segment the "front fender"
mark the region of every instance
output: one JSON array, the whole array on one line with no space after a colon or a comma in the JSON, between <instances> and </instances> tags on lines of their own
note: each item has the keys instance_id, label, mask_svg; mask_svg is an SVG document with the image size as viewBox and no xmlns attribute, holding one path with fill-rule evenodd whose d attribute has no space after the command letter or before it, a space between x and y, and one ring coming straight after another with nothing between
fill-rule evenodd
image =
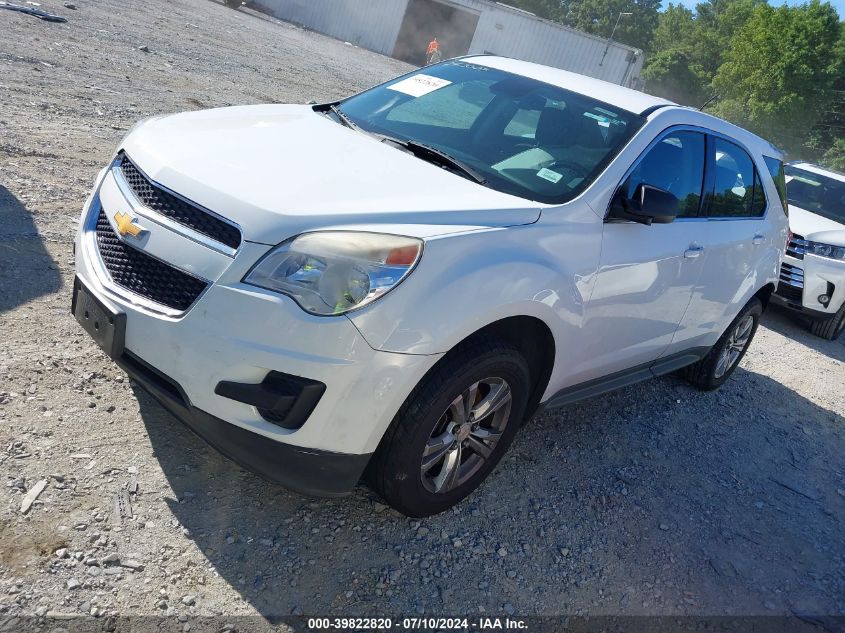
<instances>
[{"instance_id":1,"label":"front fender","mask_svg":"<svg viewBox=\"0 0 845 633\"><path fill-rule=\"evenodd\" d=\"M418 268L394 291L361 311L350 313L349 317L370 345L380 350L412 354L431 354L447 352L473 333L494 322L513 316L537 317L549 327L560 350L576 336L584 318L585 305L592 291L600 251L601 225L588 209L582 214L569 215L564 224L556 224L554 218L532 225L467 233L428 240Z\"/></svg>"}]
</instances>

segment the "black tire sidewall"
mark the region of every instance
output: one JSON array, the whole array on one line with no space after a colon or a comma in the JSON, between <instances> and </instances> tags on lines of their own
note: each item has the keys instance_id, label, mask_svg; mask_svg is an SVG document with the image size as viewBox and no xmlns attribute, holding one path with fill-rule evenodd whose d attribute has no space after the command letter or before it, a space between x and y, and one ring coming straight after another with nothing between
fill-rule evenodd
<instances>
[{"instance_id":1,"label":"black tire sidewall","mask_svg":"<svg viewBox=\"0 0 845 633\"><path fill-rule=\"evenodd\" d=\"M708 355L707 362L707 376L706 380L708 389L716 389L726 382L732 375L743 359L755 337L763 310L762 303L756 299L747 304L731 323ZM753 315L754 321L748 342L739 357L729 369L721 376L716 378L715 373L719 357L726 344L729 337L741 320L749 314Z\"/></svg>"},{"instance_id":2,"label":"black tire sidewall","mask_svg":"<svg viewBox=\"0 0 845 633\"><path fill-rule=\"evenodd\" d=\"M820 320L814 320L811 325L811 332L815 335L827 340L837 340L845 329L845 303L834 316L834 317L828 320L818 321Z\"/></svg>"},{"instance_id":3,"label":"black tire sidewall","mask_svg":"<svg viewBox=\"0 0 845 633\"><path fill-rule=\"evenodd\" d=\"M462 500L481 484L495 467L512 442L522 422L530 390L530 375L525 361L516 350L505 349L468 360L454 368L450 376L448 371L434 376L414 395L400 414L411 416L414 420L409 432L399 432L384 449L390 451L382 476L389 478L389 501L401 511L410 516L426 516L444 511ZM512 401L510 415L503 435L491 456L471 479L455 489L445 493L432 493L424 488L420 475L420 464L424 448L435 425L454 399L474 382L495 376L505 380L511 388Z\"/></svg>"}]
</instances>

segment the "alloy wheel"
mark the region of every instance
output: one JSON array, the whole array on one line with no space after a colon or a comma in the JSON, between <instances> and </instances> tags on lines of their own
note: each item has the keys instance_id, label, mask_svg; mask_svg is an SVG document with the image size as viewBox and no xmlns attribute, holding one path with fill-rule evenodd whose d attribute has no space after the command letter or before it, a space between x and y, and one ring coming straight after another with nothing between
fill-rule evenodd
<instances>
[{"instance_id":1,"label":"alloy wheel","mask_svg":"<svg viewBox=\"0 0 845 633\"><path fill-rule=\"evenodd\" d=\"M749 314L739 321L727 339L715 367L715 379L720 378L728 372L738 361L749 342L754 324L754 319L753 315Z\"/></svg>"},{"instance_id":2,"label":"alloy wheel","mask_svg":"<svg viewBox=\"0 0 845 633\"><path fill-rule=\"evenodd\" d=\"M420 468L420 474L423 485L429 492L440 494L454 489L469 480L491 456L503 433L510 417L512 397L510 385L503 378L491 377L475 382L454 399L435 425L423 451Z\"/></svg>"}]
</instances>

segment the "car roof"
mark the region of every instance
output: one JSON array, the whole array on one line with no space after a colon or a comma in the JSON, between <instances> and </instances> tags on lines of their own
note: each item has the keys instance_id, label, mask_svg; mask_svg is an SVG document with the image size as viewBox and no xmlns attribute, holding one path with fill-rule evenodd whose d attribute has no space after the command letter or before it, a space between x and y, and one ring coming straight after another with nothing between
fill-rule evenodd
<instances>
[{"instance_id":1,"label":"car roof","mask_svg":"<svg viewBox=\"0 0 845 633\"><path fill-rule=\"evenodd\" d=\"M802 161L791 161L788 165L816 174L825 176L838 181L845 182L845 173L825 168L815 164Z\"/></svg>"},{"instance_id":2,"label":"car roof","mask_svg":"<svg viewBox=\"0 0 845 633\"><path fill-rule=\"evenodd\" d=\"M624 110L638 114L643 114L650 110L664 106L677 106L674 102L602 80L560 69L535 63L505 57L489 55L463 57L461 61L482 65L524 76L578 93L584 94Z\"/></svg>"}]
</instances>

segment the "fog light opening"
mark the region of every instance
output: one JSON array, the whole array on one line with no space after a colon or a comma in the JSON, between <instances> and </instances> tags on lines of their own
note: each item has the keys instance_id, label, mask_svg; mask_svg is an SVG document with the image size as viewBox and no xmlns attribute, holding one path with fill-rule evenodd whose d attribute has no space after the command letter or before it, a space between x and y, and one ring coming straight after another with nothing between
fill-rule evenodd
<instances>
[{"instance_id":1,"label":"fog light opening","mask_svg":"<svg viewBox=\"0 0 845 633\"><path fill-rule=\"evenodd\" d=\"M827 294L823 294L819 296L818 297L818 302L822 304L823 306L827 307L830 301L830 296L826 295Z\"/></svg>"}]
</instances>

